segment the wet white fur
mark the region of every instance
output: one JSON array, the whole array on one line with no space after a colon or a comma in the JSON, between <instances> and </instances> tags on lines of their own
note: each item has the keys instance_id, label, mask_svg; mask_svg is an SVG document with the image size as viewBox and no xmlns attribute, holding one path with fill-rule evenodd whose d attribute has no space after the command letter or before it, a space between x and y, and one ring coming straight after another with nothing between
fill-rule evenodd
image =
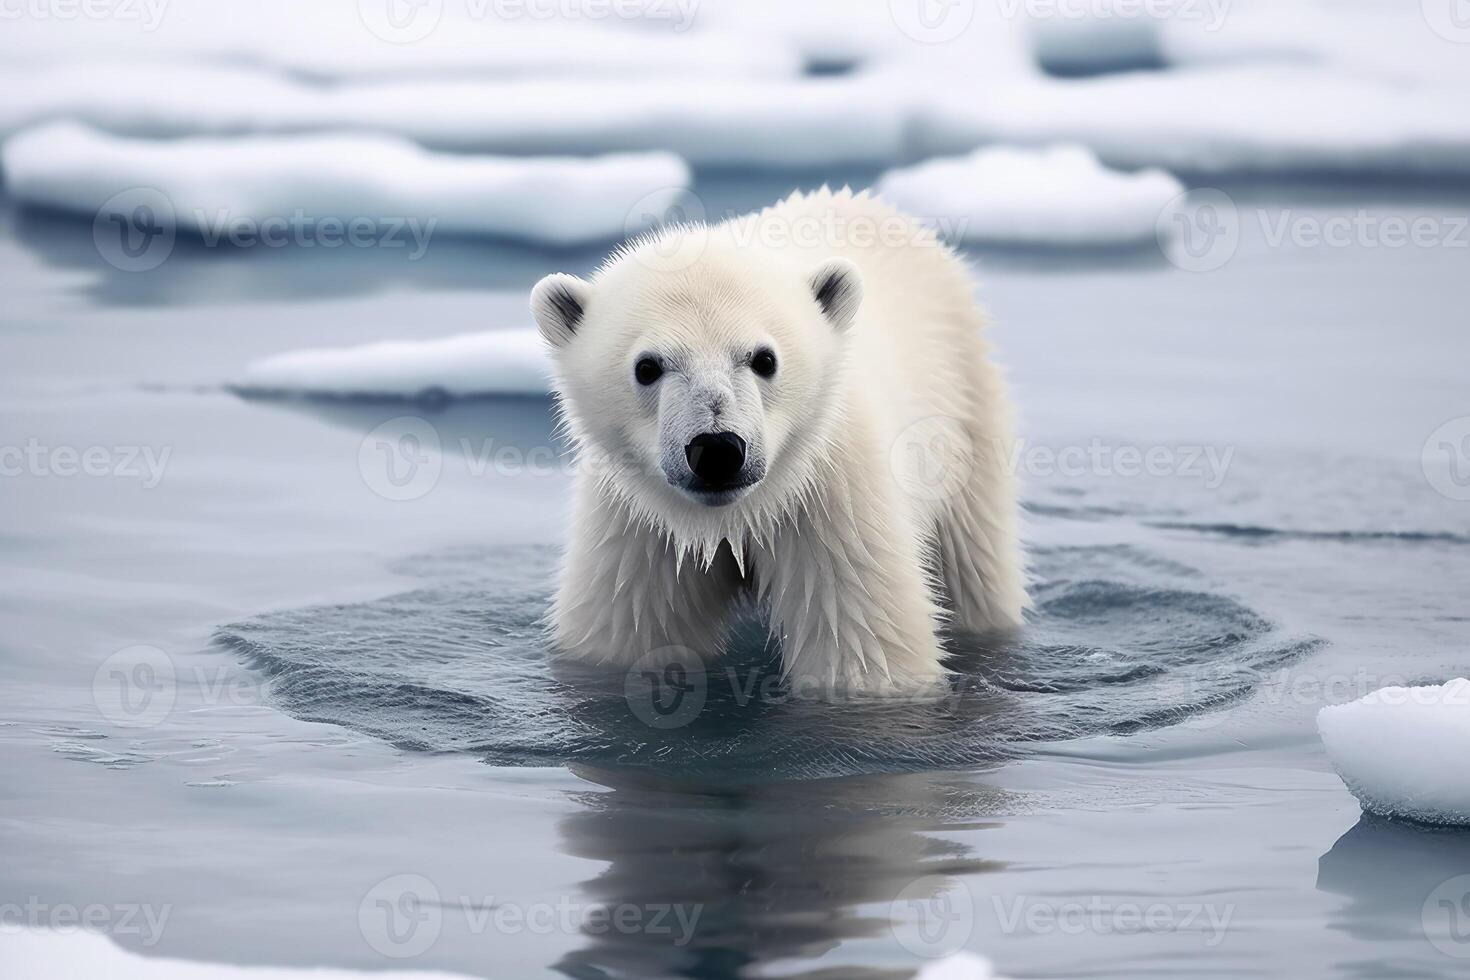
<instances>
[{"instance_id":1,"label":"wet white fur","mask_svg":"<svg viewBox=\"0 0 1470 980\"><path fill-rule=\"evenodd\" d=\"M684 648L707 660L721 652L732 607L748 593L764 603L794 689L819 696L913 693L933 687L946 677L936 629L946 617L957 630L988 631L1017 627L1027 604L1009 459L1013 429L1007 390L982 337L983 323L964 264L916 223L868 195L822 190L722 224L669 229L621 248L586 282L567 276L547 277L533 293L533 311L553 350L561 411L579 452L574 521L552 618L558 649L577 659L628 666L668 647ZM709 507L688 498L665 479L666 446L708 421L695 389L722 384L742 436L765 458L765 478L730 506ZM653 397L633 382L633 365L643 351L668 347L700 369ZM812 273L836 258L851 306L825 315L812 295ZM780 368L770 384L758 382L736 356L763 343L776 349ZM552 287L572 290L586 307L580 323L565 324L547 298Z\"/></svg>"}]
</instances>

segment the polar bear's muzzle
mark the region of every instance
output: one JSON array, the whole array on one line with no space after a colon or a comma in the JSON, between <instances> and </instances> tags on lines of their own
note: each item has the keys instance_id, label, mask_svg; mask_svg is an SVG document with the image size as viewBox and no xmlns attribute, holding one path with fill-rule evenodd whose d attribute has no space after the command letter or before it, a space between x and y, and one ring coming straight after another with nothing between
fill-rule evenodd
<instances>
[{"instance_id":1,"label":"polar bear's muzzle","mask_svg":"<svg viewBox=\"0 0 1470 980\"><path fill-rule=\"evenodd\" d=\"M691 438L683 450L689 471L679 479L669 480L709 506L719 506L732 502L761 478L763 467L748 459L746 441L736 433L723 431L698 434Z\"/></svg>"}]
</instances>

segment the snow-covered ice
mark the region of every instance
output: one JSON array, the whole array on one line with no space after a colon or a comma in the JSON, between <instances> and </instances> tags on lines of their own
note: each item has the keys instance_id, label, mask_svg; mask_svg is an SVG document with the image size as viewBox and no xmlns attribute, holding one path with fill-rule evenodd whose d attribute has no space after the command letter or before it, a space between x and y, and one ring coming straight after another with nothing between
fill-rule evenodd
<instances>
[{"instance_id":1,"label":"snow-covered ice","mask_svg":"<svg viewBox=\"0 0 1470 980\"><path fill-rule=\"evenodd\" d=\"M369 131L407 138L434 149L468 152L567 154L665 150L693 162L726 166L799 167L841 162L887 164L903 155L906 118L903 93L873 77L857 76L814 80L695 78L678 80L615 77L592 81L576 77L361 82L324 86L252 68L114 64L86 65L66 64L36 71L0 70L0 135L52 119L75 119L118 134L143 137L301 133L329 130Z\"/></svg>"},{"instance_id":2,"label":"snow-covered ice","mask_svg":"<svg viewBox=\"0 0 1470 980\"><path fill-rule=\"evenodd\" d=\"M8 929L0 937L0 974L20 980L74 980L78 978L105 978L109 980L447 980L469 980L464 974L433 971L361 971L344 969L241 966L147 956L122 948L100 933L73 928L64 930Z\"/></svg>"},{"instance_id":3,"label":"snow-covered ice","mask_svg":"<svg viewBox=\"0 0 1470 980\"><path fill-rule=\"evenodd\" d=\"M1004 980L994 972L992 964L985 958L975 954L966 952L960 952L943 959L925 964L916 975L914 980Z\"/></svg>"},{"instance_id":4,"label":"snow-covered ice","mask_svg":"<svg viewBox=\"0 0 1470 980\"><path fill-rule=\"evenodd\" d=\"M1336 68L1247 64L1116 74L1070 81L1039 80L1000 87L978 99L971 92L939 92L917 110L917 138L923 151L954 154L991 142L1029 145L1076 141L1088 145L1108 164L1127 167L1160 166L1179 173L1249 173L1336 172L1470 175L1470 117L1460 90L1447 86L1393 84Z\"/></svg>"},{"instance_id":5,"label":"snow-covered ice","mask_svg":"<svg viewBox=\"0 0 1470 980\"><path fill-rule=\"evenodd\" d=\"M973 241L1091 246L1138 243L1155 239L1158 218L1186 188L1174 177L1156 168L1127 174L1105 168L1086 147L1062 145L1039 150L988 147L962 158L943 158L884 174L876 189L890 203L936 224L949 237Z\"/></svg>"},{"instance_id":6,"label":"snow-covered ice","mask_svg":"<svg viewBox=\"0 0 1470 980\"><path fill-rule=\"evenodd\" d=\"M597 76L758 77L795 76L804 64L796 46L773 36L697 31L700 0L620 6L618 14L646 13L646 22L624 16L548 18L547 7L523 2L524 17L515 17L511 4L431 3L403 7L394 23L387 20L388 3L301 3L297 0L136 0L112 17L9 17L0 38L0 64L37 68L64 64L147 63L250 65L317 80L430 77Z\"/></svg>"},{"instance_id":7,"label":"snow-covered ice","mask_svg":"<svg viewBox=\"0 0 1470 980\"><path fill-rule=\"evenodd\" d=\"M283 396L388 398L409 400L498 395L546 395L550 387L550 363L538 332L531 328L518 328L460 335L425 341L381 342L346 348L298 350L268 357L250 364L231 387L245 394Z\"/></svg>"},{"instance_id":8,"label":"snow-covered ice","mask_svg":"<svg viewBox=\"0 0 1470 980\"><path fill-rule=\"evenodd\" d=\"M342 134L227 138L203 137L162 141L121 138L72 123L55 123L22 133L4 143L3 162L7 193L21 202L94 215L113 196L142 186L159 192L171 207L175 224L210 236L241 224L293 219L400 222L419 237L439 233L507 236L560 244L617 239L639 228L642 214L662 214L690 183L688 166L668 153L619 154L588 158L519 158L463 156L428 152L410 142L381 135Z\"/></svg>"},{"instance_id":9,"label":"snow-covered ice","mask_svg":"<svg viewBox=\"0 0 1470 980\"><path fill-rule=\"evenodd\" d=\"M1434 824L1470 825L1470 680L1460 678L1439 686L1382 688L1353 703L1323 708L1318 715L1318 728L1328 754L1346 784L1368 812Z\"/></svg>"}]
</instances>

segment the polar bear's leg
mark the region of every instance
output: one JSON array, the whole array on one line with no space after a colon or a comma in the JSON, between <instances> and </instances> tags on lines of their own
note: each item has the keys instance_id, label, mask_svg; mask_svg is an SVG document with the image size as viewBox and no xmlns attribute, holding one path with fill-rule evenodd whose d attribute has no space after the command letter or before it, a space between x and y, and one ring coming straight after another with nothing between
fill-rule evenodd
<instances>
[{"instance_id":1,"label":"polar bear's leg","mask_svg":"<svg viewBox=\"0 0 1470 980\"><path fill-rule=\"evenodd\" d=\"M769 605L773 631L781 640L784 672L797 696L838 699L856 695L889 695L934 690L948 674L940 662L943 655L936 633L939 611L926 576L917 536L894 503L892 487L871 472L867 480L859 476L841 488L819 489L796 519L782 526L755 554L755 573L760 593Z\"/></svg>"},{"instance_id":2,"label":"polar bear's leg","mask_svg":"<svg viewBox=\"0 0 1470 980\"><path fill-rule=\"evenodd\" d=\"M679 563L673 547L664 536L631 516L623 506L604 500L594 486L579 487L574 526L552 613L557 647L564 655L587 662L630 666L652 652L672 647L688 649L699 659L709 661L723 650L731 610L741 589L741 579L734 558L722 550L709 568L691 558Z\"/></svg>"},{"instance_id":3,"label":"polar bear's leg","mask_svg":"<svg viewBox=\"0 0 1470 980\"><path fill-rule=\"evenodd\" d=\"M959 629L979 633L1016 628L1022 624L1024 610L1028 608L1023 557L1017 534L1017 493L1012 461L1015 443L1004 385L997 370L983 358L974 372L972 407L969 416L955 420L966 444L968 473L948 491L940 505L934 548L939 576L952 608L952 623Z\"/></svg>"}]
</instances>

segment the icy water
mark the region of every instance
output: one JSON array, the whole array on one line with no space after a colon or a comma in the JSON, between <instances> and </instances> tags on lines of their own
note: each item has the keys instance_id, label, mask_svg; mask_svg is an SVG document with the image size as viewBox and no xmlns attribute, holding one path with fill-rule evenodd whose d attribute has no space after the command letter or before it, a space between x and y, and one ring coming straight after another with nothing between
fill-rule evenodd
<instances>
[{"instance_id":1,"label":"icy water","mask_svg":"<svg viewBox=\"0 0 1470 980\"><path fill-rule=\"evenodd\" d=\"M555 446L544 401L514 398L435 407L245 401L220 387L248 359L282 350L525 324L524 291L546 270L586 271L599 256L443 240L418 263L388 252L217 251L183 245L153 273L123 274L98 259L87 224L9 213L0 236L2 444L39 447L20 472L0 478L0 848L0 906L41 925L60 908L100 905L113 940L145 955L228 963L448 970L488 977L906 977L929 959L963 947L988 955L1008 977L1454 977L1470 964L1470 922L1441 885L1470 871L1470 834L1365 820L1319 749L1314 711L1387 683L1440 680L1470 672L1470 459L1453 458L1470 416L1467 249L1274 245L1256 215L1464 218L1470 201L1446 189L1230 187L1245 216L1238 253L1219 271L1191 274L1152 254L980 253L979 275L1024 416L1027 531L1038 579L1035 622L1013 642L957 649L952 695L927 703L827 706L789 699L774 681L761 631L745 629L728 664L685 684L698 709L641 701L624 679L549 668L541 626L570 483L562 467L529 464L532 449ZM363 449L368 432L405 413L429 419L445 451L431 488L408 500ZM782 185L720 178L701 188L712 210L760 203ZM68 475L64 448L102 450L94 475Z\"/></svg>"}]
</instances>

